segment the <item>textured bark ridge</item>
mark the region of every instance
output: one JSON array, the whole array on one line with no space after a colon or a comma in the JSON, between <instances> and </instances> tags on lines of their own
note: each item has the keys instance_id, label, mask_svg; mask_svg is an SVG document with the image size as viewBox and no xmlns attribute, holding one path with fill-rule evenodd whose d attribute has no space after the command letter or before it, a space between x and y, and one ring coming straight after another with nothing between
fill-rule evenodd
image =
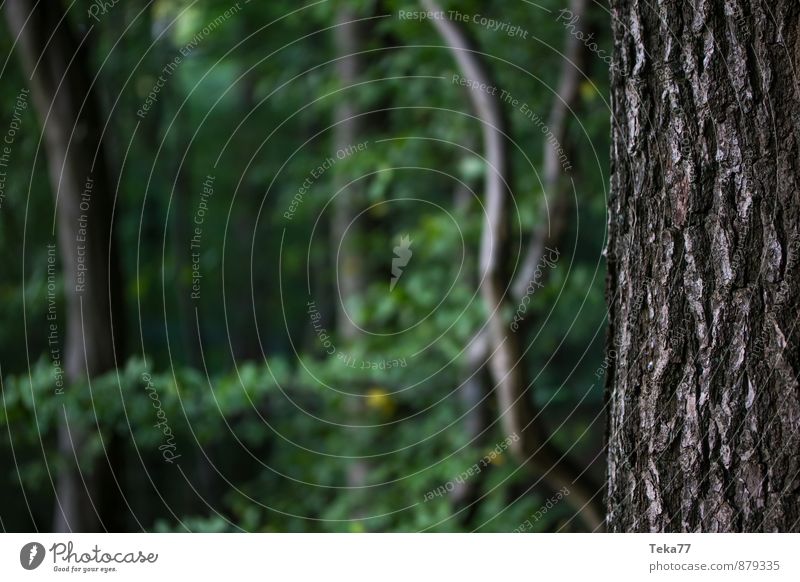
<instances>
[{"instance_id":1,"label":"textured bark ridge","mask_svg":"<svg viewBox=\"0 0 800 582\"><path fill-rule=\"evenodd\" d=\"M608 292L611 325L608 343L609 462L608 521L612 531L800 531L800 392L798 388L798 309L800 301L800 4L795 0L751 1L733 0L657 1L613 0L612 9L614 31L612 185L609 213Z\"/></svg>"}]
</instances>

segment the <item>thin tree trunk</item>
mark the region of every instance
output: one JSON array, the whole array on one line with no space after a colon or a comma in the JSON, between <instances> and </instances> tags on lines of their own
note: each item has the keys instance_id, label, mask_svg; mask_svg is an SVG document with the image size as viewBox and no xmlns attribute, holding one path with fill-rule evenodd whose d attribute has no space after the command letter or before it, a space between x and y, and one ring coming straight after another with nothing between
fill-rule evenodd
<instances>
[{"instance_id":1,"label":"thin tree trunk","mask_svg":"<svg viewBox=\"0 0 800 582\"><path fill-rule=\"evenodd\" d=\"M482 280L480 291L488 313L486 329L490 351L489 368L494 381L502 427L506 435L519 437L509 448L517 460L555 489L566 487L572 492L568 499L592 530L603 526L603 513L596 499L597 490L564 455L557 450L541 425L530 395L518 334L511 333L503 314L509 300L506 290L508 282L503 259L508 256L507 248L508 216L506 198L510 195L507 184L511 183L506 146L506 124L499 100L486 91L470 91L469 95L476 115L481 120L486 163L485 194L486 219L482 236L479 262ZM457 23L446 18L431 21L451 51L463 76L475 82L490 87L494 85L479 53ZM442 8L433 0L422 0L423 7L429 11L440 12Z\"/></svg>"},{"instance_id":2,"label":"thin tree trunk","mask_svg":"<svg viewBox=\"0 0 800 582\"><path fill-rule=\"evenodd\" d=\"M359 332L346 313L346 306L365 289L364 268L362 258L363 252L358 244L358 224L351 224L363 204L362 181L344 187L353 178L337 170L335 178L335 191L339 192L333 204L333 219L331 231L331 241L332 265L337 269L340 301L335 302L339 307L336 321L339 341L350 342L358 337ZM345 88L359 82L363 68L362 58L355 53L363 50L364 38L363 26L355 21L358 15L352 7L343 2L337 13L337 25L335 29L335 42L337 58L336 69L341 86ZM337 99L338 103L335 112L334 142L336 150L344 149L357 143L363 134L363 122L353 101L358 89L346 89Z\"/></svg>"},{"instance_id":3,"label":"thin tree trunk","mask_svg":"<svg viewBox=\"0 0 800 582\"><path fill-rule=\"evenodd\" d=\"M567 147L567 134L569 118L578 101L579 87L587 48L575 35L567 34L561 73L556 93L548 120L549 135L544 141L544 194L539 208L540 224L533 234L528 251L511 290L518 301L524 296L547 247L555 248L558 241L566 229L568 210L570 206L570 183L561 158ZM570 0L570 13L579 20L583 18L588 0Z\"/></svg>"},{"instance_id":4,"label":"thin tree trunk","mask_svg":"<svg viewBox=\"0 0 800 582\"><path fill-rule=\"evenodd\" d=\"M480 449L486 445L486 435L490 422L490 416L488 408L487 387L490 383L485 365L488 352L488 342L485 332L472 339L472 343L466 351L464 361L459 372L460 380L457 397L464 416L463 421L465 437L473 448ZM458 521L462 528L468 528L479 508L482 501L480 494L484 484L487 472L482 472L473 478L457 485L450 497L459 516ZM458 220L470 213L473 202L473 195L470 185L459 182L456 188L453 199L454 213ZM477 268L470 270L467 277L473 284L478 285L480 277ZM469 151L474 150L474 144L466 143L465 148Z\"/></svg>"},{"instance_id":5,"label":"thin tree trunk","mask_svg":"<svg viewBox=\"0 0 800 582\"><path fill-rule=\"evenodd\" d=\"M112 237L112 197L115 186L108 173L99 134L98 106L93 94L86 94L90 86L85 51L74 38L60 3L7 0L5 10L12 35L16 38L23 68L30 80L35 108L43 129L50 179L57 202L57 223L59 246L64 271L66 306L65 371L69 385L76 387L84 380L113 369L121 353L122 321L119 303L121 284ZM106 508L98 501L97 488L115 487L101 479L108 466L97 462L90 472L82 474L74 460L81 457L86 434L69 420L65 408L65 417L58 431L58 449L64 465L58 476L54 532L95 530L99 527L115 528L107 519L123 514L120 507Z\"/></svg>"},{"instance_id":6,"label":"thin tree trunk","mask_svg":"<svg viewBox=\"0 0 800 582\"><path fill-rule=\"evenodd\" d=\"M331 227L331 263L335 271L334 284L338 286L333 295L338 311L336 319L337 338L342 347L350 345L359 337L359 330L348 316L347 307L352 305L353 299L361 295L365 288L365 276L362 258L363 253L358 244L358 224L352 224L363 203L362 183L358 182L345 187L352 177L336 169L335 190L338 194L333 204L333 217ZM362 58L355 53L363 50L364 32L362 25L356 21L357 15L352 6L342 3L336 15L335 42L336 56L340 59L335 63L340 85L346 90L338 98L338 104L335 111L334 143L337 150L345 148L357 143L363 134L363 124L352 101L357 90L347 88L360 80L363 69ZM369 464L363 460L352 460L347 467L347 485L354 488L353 495L360 495L367 481L370 470ZM363 418L365 411L364 400L356 396L349 396L346 402L347 414L351 421L356 424ZM358 504L353 517L358 518L365 517L367 509Z\"/></svg>"},{"instance_id":7,"label":"thin tree trunk","mask_svg":"<svg viewBox=\"0 0 800 582\"><path fill-rule=\"evenodd\" d=\"M800 60L800 4L795 0L674 3L615 0L612 5L614 31L612 185L609 214L608 287L610 313L608 397L610 408L609 427L608 522L615 531L800 531L800 407L798 335L800 224L800 94L796 74Z\"/></svg>"}]
</instances>

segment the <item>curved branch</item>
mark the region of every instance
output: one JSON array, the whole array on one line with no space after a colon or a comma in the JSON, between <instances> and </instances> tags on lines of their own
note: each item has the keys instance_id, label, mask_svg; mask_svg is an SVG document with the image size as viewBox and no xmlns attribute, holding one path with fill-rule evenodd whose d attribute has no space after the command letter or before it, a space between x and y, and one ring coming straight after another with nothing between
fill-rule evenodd
<instances>
[{"instance_id":1,"label":"curved branch","mask_svg":"<svg viewBox=\"0 0 800 582\"><path fill-rule=\"evenodd\" d=\"M517 434L520 438L510 447L516 459L535 473L543 473L542 478L553 488L567 487L571 492L569 500L591 528L601 528L604 521L602 504L594 501L597 490L578 477L580 473L557 450L539 424L528 394L517 335L509 333L502 314L508 298L505 290L508 283L501 263L506 254L507 191L506 186L510 181L505 140L505 123L500 102L488 91L469 90L469 98L481 122L485 151L488 166L485 178L486 219L481 239L480 266L483 277L480 293L488 311L487 331L490 350L489 368L495 384L503 429L507 435ZM478 52L457 23L447 19L434 19L433 24L451 51L463 76L477 84L489 87L494 86ZM425 9L434 12L442 11L435 0L420 0Z\"/></svg>"},{"instance_id":2,"label":"curved branch","mask_svg":"<svg viewBox=\"0 0 800 582\"><path fill-rule=\"evenodd\" d=\"M586 54L586 50L582 42L574 35L569 34L567 38L565 53L557 92L554 99L548 121L549 132L544 144L544 196L541 202L539 211L540 221L532 236L530 247L512 287L513 294L518 300L523 297L536 269L542 258L547 246L553 247L561 237L565 229L567 212L570 206L568 196L568 180L564 179L565 168L562 164L559 149L564 150L567 133L568 114L577 103L581 66ZM579 20L584 17L588 0L572 0L570 4L570 14ZM552 193L552 209L548 207L546 201L548 193Z\"/></svg>"}]
</instances>

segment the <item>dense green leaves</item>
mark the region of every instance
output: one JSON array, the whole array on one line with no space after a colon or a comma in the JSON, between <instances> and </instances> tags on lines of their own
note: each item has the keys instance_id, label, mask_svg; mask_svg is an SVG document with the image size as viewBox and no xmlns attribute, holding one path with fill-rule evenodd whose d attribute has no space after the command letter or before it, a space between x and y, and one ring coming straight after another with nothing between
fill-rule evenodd
<instances>
[{"instance_id":1,"label":"dense green leaves","mask_svg":"<svg viewBox=\"0 0 800 582\"><path fill-rule=\"evenodd\" d=\"M477 440L467 435L462 390L465 348L486 320L477 292L485 167L480 126L470 108L465 89L450 82L456 66L429 23L396 19L409 2L356 2L363 17L389 15L370 23L363 86L342 89L330 60L334 1L307 8L277 2L251 2L198 41L201 30L231 7L230 2L158 0L148 5L122 2L99 21L89 38L113 164L120 177L115 226L125 283L128 354L119 369L56 394L48 332L47 252L54 208L34 114L26 112L0 214L0 361L3 383L0 429L11 437L0 445L0 496L21 501L20 485L41 504L32 519L45 524L52 497L52 476L61 462L54 443L60 417L90 436L79 462L90 468L116 438L123 443L131 505L148 529L222 531L512 530L543 504L549 493L505 455L474 480L480 500L472 513L448 495L425 501L424 496L478 462L504 435L496 422ZM593 376L601 358L603 267L597 263L604 237L605 156L607 151L606 72L598 59L585 69L579 118L571 121L575 193L559 262L530 305L525 364L536 379L536 400L555 410L553 428L583 401L554 437L588 456L598 449L599 425L584 433L600 407L601 387ZM515 40L481 26L466 26L483 51L496 83L546 119L562 62L563 28L524 2L483 3L459 1L457 10L520 23L532 36ZM363 180L367 207L357 228L368 277L363 293L348 304L355 322L380 333L349 342L335 335L336 271L329 238L330 201L340 178ZM509 106L514 199L510 237L523 252L541 217L543 134L529 119ZM306 179L336 153L332 128L334 107L346 100L365 112L364 152L344 158L315 178L290 221L284 216ZM6 30L1 31L0 52L8 57L0 101L0 129L6 126L21 79ZM202 225L202 294L193 300L192 237L207 176L216 177ZM389 293L392 247L408 233L415 253L396 289ZM346 475L353 458L365 458L371 469L367 490L347 491ZM144 117L137 115L165 65L187 52ZM314 300L337 352L331 356L310 323L307 303ZM59 346L64 347L63 280L60 263L55 289ZM363 396L362 430L353 432L345 394ZM21 502L3 521L6 528L31 528ZM552 529L571 513L564 507L551 511L535 528ZM86 28L85 5L69 13L78 30ZM482 406L496 419L494 396L488 385ZM460 181L472 190L461 204L456 197ZM509 271L522 256L507 257ZM152 504L157 490L166 501ZM170 463L162 452L180 456Z\"/></svg>"}]
</instances>

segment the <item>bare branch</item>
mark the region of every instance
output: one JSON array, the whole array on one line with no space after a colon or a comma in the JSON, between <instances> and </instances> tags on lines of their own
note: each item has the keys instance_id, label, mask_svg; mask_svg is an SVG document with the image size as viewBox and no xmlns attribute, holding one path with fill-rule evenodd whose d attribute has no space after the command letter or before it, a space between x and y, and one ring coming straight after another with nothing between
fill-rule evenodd
<instances>
[{"instance_id":1,"label":"bare branch","mask_svg":"<svg viewBox=\"0 0 800 582\"><path fill-rule=\"evenodd\" d=\"M566 218L569 207L569 181L565 179L564 168L561 161L566 139L569 113L574 107L577 101L581 67L586 51L581 41L575 35L567 35L567 40L558 89L553 102L548 122L549 131L544 143L544 196L541 202L539 211L540 221L532 236L529 250L520 268L512 289L513 294L518 300L523 297L547 246L554 247L562 236L566 225ZM571 14L581 19L585 13L587 0L572 0L570 7ZM550 196L550 205L545 201Z\"/></svg>"},{"instance_id":2,"label":"bare branch","mask_svg":"<svg viewBox=\"0 0 800 582\"><path fill-rule=\"evenodd\" d=\"M517 434L520 438L511 445L511 451L517 459L535 473L543 473L542 478L554 488L567 487L572 493L569 498L589 526L593 528L601 527L604 520L601 504L593 502L596 490L577 477L579 473L555 448L538 422L527 388L517 334L510 334L502 315L508 297L502 260L506 255L507 190L510 180L504 134L505 128L501 105L497 99L487 91L470 90L469 95L477 116L481 119L486 159L488 163L484 184L486 219L481 241L480 264L482 278L481 295L488 311L487 334L490 354L489 368L495 384L503 429L507 435ZM476 83L489 87L494 86L481 58L457 23L447 19L437 19L432 21L437 30L450 49L463 76ZM427 11L441 12L441 7L433 0L420 0Z\"/></svg>"}]
</instances>

